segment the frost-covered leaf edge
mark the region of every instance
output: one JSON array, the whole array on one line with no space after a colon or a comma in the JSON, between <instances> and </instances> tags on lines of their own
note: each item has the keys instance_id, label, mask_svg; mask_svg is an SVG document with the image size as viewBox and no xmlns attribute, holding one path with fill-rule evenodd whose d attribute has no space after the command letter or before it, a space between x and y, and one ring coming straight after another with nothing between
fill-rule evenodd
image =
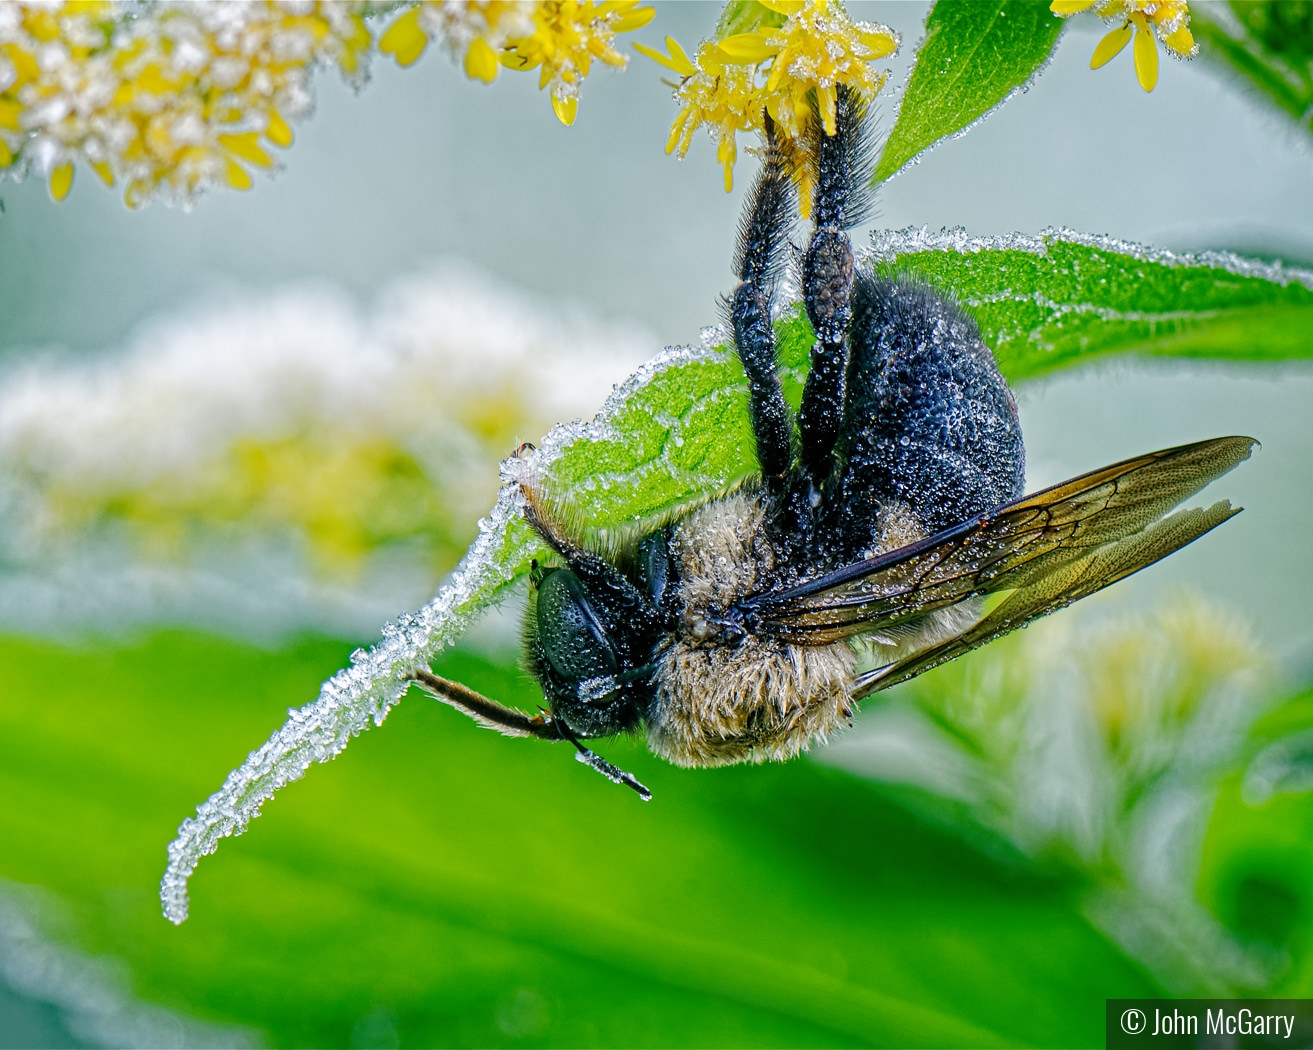
<instances>
[{"instance_id":1,"label":"frost-covered leaf edge","mask_svg":"<svg viewBox=\"0 0 1313 1050\"><path fill-rule=\"evenodd\" d=\"M538 448L503 464L503 485L491 513L479 523L479 536L434 599L417 612L384 624L378 645L353 652L350 665L325 682L314 702L290 711L284 726L226 777L223 785L183 821L168 848L169 861L160 888L163 915L175 924L185 921L188 914L187 882L202 858L214 852L223 838L241 834L280 788L301 777L314 763L330 761L343 751L353 736L382 723L409 686L409 675L454 642L483 610L501 600L527 571L530 557L544 548L522 523L522 497L514 479L524 472L540 476L576 442L604 441L611 437L611 422L637 393L665 371L694 363L723 361L728 351L707 340L701 348L669 347L616 387L591 422L555 425Z\"/></svg>"},{"instance_id":2,"label":"frost-covered leaf edge","mask_svg":"<svg viewBox=\"0 0 1313 1050\"><path fill-rule=\"evenodd\" d=\"M1133 266L1149 265L1194 272L1192 280L1216 271L1279 289L1295 287L1304 303L1257 303L1263 311L1293 309L1313 327L1313 271L1274 262L1255 260L1226 251L1177 252L1101 235L1086 234L1063 227L1046 228L1039 233L976 237L957 227L932 232L925 226L875 232L861 258L888 273L907 273L955 296L974 315L1008 382L1016 383L1120 354L1147 354L1164 357L1224 360L1262 364L1313 357L1313 336L1282 348L1282 328L1262 325L1262 318L1247 317L1243 340L1199 348L1177 333L1165 332L1148 337L1118 332L1116 326L1143 322L1152 318L1189 320L1192 335L1206 335L1245 316L1255 305L1236 301L1181 302L1179 309L1160 315L1139 313L1082 299L1047 299L1043 283L1020 293L1007 284L1014 279L1004 257L996 270L975 270L972 280L982 274L997 278L998 289L978 298L930 270L922 260L1021 252L1042 259L1053 256L1052 248L1070 246L1098 253L1090 262L1106 265L1114 259L1124 276L1131 276ZM1066 346L1056 355L1043 338L1057 339L1056 330L1044 327L1027 332L990 326L989 309L1009 300L1016 303L1038 304L1061 315L1092 315L1108 323L1112 336L1101 343ZM1050 272L1057 278L1066 271L1056 268Z\"/></svg>"},{"instance_id":3,"label":"frost-covered leaf edge","mask_svg":"<svg viewBox=\"0 0 1313 1050\"><path fill-rule=\"evenodd\" d=\"M1260 278L1280 285L1298 283L1313 290L1313 271L1287 266L1280 261L1268 262L1248 258L1229 251L1179 252L1149 246L1104 235L1088 234L1066 227L1046 227L1037 234L970 235L964 227L950 227L932 231L926 226L910 226L897 230L877 230L872 233L864 258L878 262L893 261L900 256L929 251L950 251L959 254L972 254L988 251L1020 251L1043 256L1053 242L1073 244L1127 256L1139 261L1175 267L1217 267L1239 276Z\"/></svg>"}]
</instances>

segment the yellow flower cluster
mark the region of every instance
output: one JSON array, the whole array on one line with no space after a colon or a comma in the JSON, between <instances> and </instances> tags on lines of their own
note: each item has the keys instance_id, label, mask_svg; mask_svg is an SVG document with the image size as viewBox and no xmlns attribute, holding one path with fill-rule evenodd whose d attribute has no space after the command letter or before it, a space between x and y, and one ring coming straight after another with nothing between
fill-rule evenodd
<instances>
[{"instance_id":1,"label":"yellow flower cluster","mask_svg":"<svg viewBox=\"0 0 1313 1050\"><path fill-rule=\"evenodd\" d=\"M399 17L380 38L379 48L405 67L417 60L432 39L442 40L470 77L491 83L501 66L520 71L539 69L539 89L549 88L553 110L562 124L571 125L577 115L579 87L595 60L614 67L624 67L628 60L614 48L615 35L645 27L655 14L655 8L638 6L638 0L535 0L425 0Z\"/></svg>"},{"instance_id":2,"label":"yellow flower cluster","mask_svg":"<svg viewBox=\"0 0 1313 1050\"><path fill-rule=\"evenodd\" d=\"M361 18L362 4L335 2L276 3L271 0L199 0L141 5L120 0L6 0L0 4L0 169L20 175L30 169L47 178L52 196L62 200L71 189L76 164L86 164L109 185L123 184L126 203L137 207L159 191L187 203L205 187L221 184L244 190L253 184L248 166L271 168L275 161L266 146L288 147L293 137L289 122L305 114L311 106L309 74L315 64L331 60L349 76L358 74L372 39Z\"/></svg>"},{"instance_id":3,"label":"yellow flower cluster","mask_svg":"<svg viewBox=\"0 0 1313 1050\"><path fill-rule=\"evenodd\" d=\"M1155 36L1174 58L1192 58L1198 50L1189 28L1189 12L1186 0L1052 0L1050 10L1064 18L1091 9L1107 23L1116 25L1096 46L1091 59L1091 69L1100 68L1121 52L1134 36L1133 58L1137 79L1146 93L1153 90L1158 80L1158 57Z\"/></svg>"},{"instance_id":4,"label":"yellow flower cluster","mask_svg":"<svg viewBox=\"0 0 1313 1050\"><path fill-rule=\"evenodd\" d=\"M747 31L732 32L702 45L692 61L673 38L666 38L668 55L636 44L635 48L680 76L674 94L681 107L672 128L666 151L685 155L697 129L704 126L717 145L717 158L724 168L725 189L731 190L738 131L764 132L766 113L775 122L783 149L802 155L801 145L813 120L819 119L827 135L834 133L838 84L844 84L869 100L884 84L887 74L875 71L870 64L896 53L900 37L886 26L852 21L835 0L759 0L759 25ZM800 206L804 216L810 211L812 173L804 165L794 170L800 185Z\"/></svg>"}]
</instances>

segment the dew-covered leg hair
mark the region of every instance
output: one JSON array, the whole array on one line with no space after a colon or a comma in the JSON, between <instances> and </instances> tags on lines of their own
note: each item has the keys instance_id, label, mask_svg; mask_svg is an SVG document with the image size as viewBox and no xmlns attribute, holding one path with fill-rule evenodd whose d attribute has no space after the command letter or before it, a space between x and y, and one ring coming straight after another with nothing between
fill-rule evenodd
<instances>
[{"instance_id":1,"label":"dew-covered leg hair","mask_svg":"<svg viewBox=\"0 0 1313 1050\"><path fill-rule=\"evenodd\" d=\"M815 120L810 152L816 166L813 212L815 228L802 262L802 288L805 307L816 336L799 415L802 466L817 487L832 473L835 443L843 413L848 356L845 336L850 322L854 258L847 230L860 223L871 198L864 185L870 165L870 145L865 130L866 105L860 96L841 84L837 94L835 135L826 135L819 119Z\"/></svg>"},{"instance_id":2,"label":"dew-covered leg hair","mask_svg":"<svg viewBox=\"0 0 1313 1050\"><path fill-rule=\"evenodd\" d=\"M768 488L781 490L792 461L792 418L780 387L771 317L771 297L794 207L791 180L773 144L768 144L761 172L749 200L748 207L740 227L734 270L741 281L730 299L730 316L734 333L735 346L749 381L750 411L758 462Z\"/></svg>"}]
</instances>

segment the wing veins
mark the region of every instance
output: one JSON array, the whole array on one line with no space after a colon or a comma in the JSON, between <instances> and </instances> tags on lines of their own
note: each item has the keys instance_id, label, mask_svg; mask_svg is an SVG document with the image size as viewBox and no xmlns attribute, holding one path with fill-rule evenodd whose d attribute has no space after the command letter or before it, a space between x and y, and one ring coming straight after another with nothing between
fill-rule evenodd
<instances>
[{"instance_id":1,"label":"wing veins","mask_svg":"<svg viewBox=\"0 0 1313 1050\"><path fill-rule=\"evenodd\" d=\"M1041 578L1060 572L1069 564L1144 533L1167 520L1162 515L1249 456L1253 440L1231 436L1135 457L1056 485L904 547L859 562L785 590L753 596L738 605L758 631L801 644L821 644L864 631L871 631L987 593L1026 587Z\"/></svg>"},{"instance_id":2,"label":"wing veins","mask_svg":"<svg viewBox=\"0 0 1313 1050\"><path fill-rule=\"evenodd\" d=\"M1084 563L1073 573L1050 572L1022 586L975 624L949 640L857 677L852 695L856 700L907 680L1138 572L1205 534L1241 511L1223 500L1208 508L1182 509L1142 530L1101 549L1087 552L1073 560Z\"/></svg>"}]
</instances>

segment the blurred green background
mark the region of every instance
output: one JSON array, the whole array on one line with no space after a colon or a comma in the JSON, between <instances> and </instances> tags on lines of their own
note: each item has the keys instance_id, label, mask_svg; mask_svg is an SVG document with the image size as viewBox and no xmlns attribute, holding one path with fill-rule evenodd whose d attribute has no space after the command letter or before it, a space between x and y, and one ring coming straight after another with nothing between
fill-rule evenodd
<instances>
[{"instance_id":1,"label":"blurred green background","mask_svg":"<svg viewBox=\"0 0 1313 1050\"><path fill-rule=\"evenodd\" d=\"M380 61L359 95L321 73L318 105L275 179L180 210L130 211L87 177L57 207L38 180L4 187L0 235L0 647L0 1045L1100 1045L1104 998L1168 993L1313 995L1313 744L1310 514L1313 374L1308 367L1178 366L1120 360L1020 388L1032 488L1146 449L1233 431L1257 435L1264 449L1218 489L1248 510L1225 528L1103 597L895 693L821 759L768 768L680 772L625 742L605 752L655 791L649 806L587 774L557 748L500 739L416 695L339 759L284 791L248 833L203 863L192 885L192 919L176 929L159 916L157 884L177 823L388 619L429 599L495 495L497 459L560 419L592 414L611 385L665 344L693 343L718 317L748 165L727 197L706 141L680 163L661 154L673 108L650 63L585 83L577 125L562 129L529 77L474 85L436 51L405 72ZM1180 250L1229 249L1297 264L1313 262L1313 152L1307 137L1213 66L1169 63L1149 96L1120 61L1094 74L1086 66L1099 29L1076 21L1035 87L883 188L872 226L957 225L981 235L1062 225ZM435 670L530 710L539 698L516 664L515 609L496 614ZM711 29L718 4L665 5L640 40L671 34L688 46ZM923 4L853 4L851 12L902 32L897 84L919 34Z\"/></svg>"}]
</instances>

